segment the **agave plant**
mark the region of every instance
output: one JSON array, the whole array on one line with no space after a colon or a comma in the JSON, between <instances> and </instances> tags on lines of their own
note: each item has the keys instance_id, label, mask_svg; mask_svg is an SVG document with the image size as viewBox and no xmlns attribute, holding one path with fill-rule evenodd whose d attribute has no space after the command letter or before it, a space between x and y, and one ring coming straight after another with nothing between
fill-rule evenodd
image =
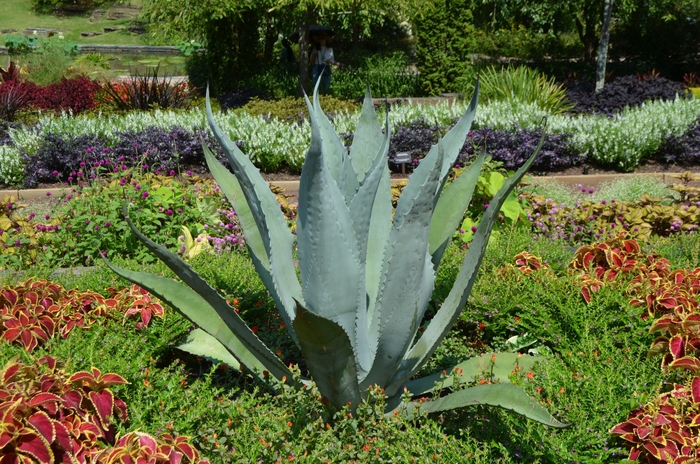
<instances>
[{"instance_id":1,"label":"agave plant","mask_svg":"<svg viewBox=\"0 0 700 464\"><path fill-rule=\"evenodd\" d=\"M300 347L315 385L332 405L354 409L373 386L383 387L387 398L387 413L415 414L415 405L428 412L476 404L500 405L552 426L565 426L507 378L516 361L516 354L487 355L455 366L468 377L485 370L502 381L458 390L429 402L404 400L431 392L442 374L412 380L434 352L460 314L474 282L493 225L503 202L534 160L534 155L501 189L487 208L450 294L422 333L420 329L434 287L436 273L444 252L470 201L484 158L480 155L469 170L446 187L446 179L466 138L475 114L479 84L466 113L415 169L393 212L387 158L390 134L388 114L383 132L368 90L349 154L319 105L317 89L312 103L308 100L312 134L300 181L296 240L272 192L253 164L216 125L207 96L207 116L213 132L227 155L233 175L204 147L208 166L239 217L254 266L267 287L294 342ZM187 286L163 277L111 267L115 272L152 292L198 326L182 349L238 367L240 363L256 373L293 381L292 372L264 345L227 302L174 253L146 238L127 217L129 225L142 242L172 269ZM529 368L536 358L525 356L519 361L521 368ZM449 375L441 385L446 388L451 383ZM298 265L292 254L296 246Z\"/></svg>"}]
</instances>

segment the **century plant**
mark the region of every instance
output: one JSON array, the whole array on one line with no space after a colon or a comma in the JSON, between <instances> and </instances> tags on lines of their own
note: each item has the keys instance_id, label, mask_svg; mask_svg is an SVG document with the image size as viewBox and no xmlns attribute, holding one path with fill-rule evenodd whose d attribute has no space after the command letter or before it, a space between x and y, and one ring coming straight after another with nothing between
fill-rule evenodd
<instances>
[{"instance_id":1,"label":"century plant","mask_svg":"<svg viewBox=\"0 0 700 464\"><path fill-rule=\"evenodd\" d=\"M493 225L506 198L534 160L534 154L494 197L482 218L451 292L426 328L422 329L440 261L469 204L485 156L479 156L469 170L447 185L447 178L470 129L476 110L479 83L465 114L416 167L393 212L387 157L390 135L388 115L383 132L368 90L349 154L321 107L315 90L312 103L306 99L310 114L311 138L300 180L296 240L270 188L253 164L217 126L207 97L207 119L235 174L230 173L205 146L206 161L216 181L237 212L254 266L275 302L290 335L303 354L311 376L324 398L337 408L349 406L353 412L372 386L380 386L387 396L386 412L410 416L419 410L429 412L476 404L500 405L557 428L564 426L521 389L507 380L518 354L488 354L455 366L468 379L488 370L492 382L452 392L428 402L407 400L431 393L442 374L413 379L433 354L459 316L474 283ZM126 216L134 232L188 287L169 278L112 267L116 273L149 290L198 326L183 349L239 367L240 363L262 377L269 374L294 385L294 375L257 336L229 304L174 253L146 238ZM531 365L535 358L523 356L518 363Z\"/></svg>"}]
</instances>

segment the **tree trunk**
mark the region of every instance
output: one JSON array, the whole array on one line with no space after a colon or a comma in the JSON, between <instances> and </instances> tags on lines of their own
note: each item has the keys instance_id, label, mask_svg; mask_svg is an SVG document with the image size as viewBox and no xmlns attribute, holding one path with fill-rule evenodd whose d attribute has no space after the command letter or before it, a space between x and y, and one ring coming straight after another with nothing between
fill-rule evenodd
<instances>
[{"instance_id":1,"label":"tree trunk","mask_svg":"<svg viewBox=\"0 0 700 464\"><path fill-rule=\"evenodd\" d=\"M300 34L299 69L299 91L301 96L305 92L309 95L309 61L310 63L309 50L310 41L309 30L310 23L312 16L312 8L309 6L299 26Z\"/></svg>"},{"instance_id":2,"label":"tree trunk","mask_svg":"<svg viewBox=\"0 0 700 464\"><path fill-rule=\"evenodd\" d=\"M583 20L579 17L576 18L576 27L579 38L584 46L584 58L587 63L595 64L595 52L598 45L598 39L595 30L597 19L595 8L587 7L583 14Z\"/></svg>"},{"instance_id":3,"label":"tree trunk","mask_svg":"<svg viewBox=\"0 0 700 464\"><path fill-rule=\"evenodd\" d=\"M604 0L604 15L599 46L597 59L595 92L597 92L603 89L605 78L605 73L610 33L610 25L613 0Z\"/></svg>"},{"instance_id":4,"label":"tree trunk","mask_svg":"<svg viewBox=\"0 0 700 464\"><path fill-rule=\"evenodd\" d=\"M272 63L274 59L273 55L274 45L277 40L277 33L272 15L269 13L264 14L265 28L265 34L264 55L264 59L266 63Z\"/></svg>"}]
</instances>

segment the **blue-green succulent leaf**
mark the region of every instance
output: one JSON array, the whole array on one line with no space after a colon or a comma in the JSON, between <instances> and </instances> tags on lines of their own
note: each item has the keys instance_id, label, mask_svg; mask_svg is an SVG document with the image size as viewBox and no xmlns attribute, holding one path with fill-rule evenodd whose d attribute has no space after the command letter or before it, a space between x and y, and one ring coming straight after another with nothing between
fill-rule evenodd
<instances>
[{"instance_id":1,"label":"blue-green succulent leaf","mask_svg":"<svg viewBox=\"0 0 700 464\"><path fill-rule=\"evenodd\" d=\"M490 234L501 207L510 192L520 181L536 158L544 141L544 135L534 153L526 162L506 183L490 203L482 218L453 287L445 301L421 337L411 349L402 363L401 367L397 369L387 391L387 396L393 396L403 383L418 371L439 345L460 314L473 285L487 245L489 240Z\"/></svg>"},{"instance_id":2,"label":"blue-green succulent leaf","mask_svg":"<svg viewBox=\"0 0 700 464\"><path fill-rule=\"evenodd\" d=\"M357 242L349 209L341 192L326 167L322 141L315 111L309 103L310 118L312 133L311 144L306 156L300 180L297 226L297 249L305 306L309 311L334 321L345 330L357 354L361 369L368 368L367 346L358 346L356 342L356 317L358 308L364 309L365 300Z\"/></svg>"},{"instance_id":3,"label":"blue-green succulent leaf","mask_svg":"<svg viewBox=\"0 0 700 464\"><path fill-rule=\"evenodd\" d=\"M316 115L322 140L324 156L328 170L331 176L336 182L340 190L344 195L347 194L345 187L345 180L341 175L341 169L346 157L348 159L348 152L325 113L321 109L318 92L318 84L314 92L313 99L314 108ZM349 203L351 197L346 196L346 203Z\"/></svg>"},{"instance_id":4,"label":"blue-green succulent leaf","mask_svg":"<svg viewBox=\"0 0 700 464\"><path fill-rule=\"evenodd\" d=\"M515 412L536 421L555 428L565 428L571 425L557 420L542 406L535 400L528 396L524 389L512 384L506 383L504 384L481 385L460 390L431 401L402 403L398 407L399 413L406 418L415 417L419 410L424 413L429 413L443 411L467 406L482 405L498 406Z\"/></svg>"},{"instance_id":5,"label":"blue-green succulent leaf","mask_svg":"<svg viewBox=\"0 0 700 464\"><path fill-rule=\"evenodd\" d=\"M468 135L476 113L480 84L479 79L477 79L474 91L469 105L467 109L456 125L447 132L442 139L444 146L445 153L441 170L440 178L445 179L454 165ZM431 150L437 150L437 146L434 144Z\"/></svg>"},{"instance_id":6,"label":"blue-green succulent leaf","mask_svg":"<svg viewBox=\"0 0 700 464\"><path fill-rule=\"evenodd\" d=\"M374 159L374 155L378 152L383 143L382 129L377 116L372 99L368 84L364 100L363 105L357 127L355 131L350 151L350 155L353 169L356 174L358 182L364 179Z\"/></svg>"},{"instance_id":7,"label":"blue-green succulent leaf","mask_svg":"<svg viewBox=\"0 0 700 464\"><path fill-rule=\"evenodd\" d=\"M438 167L442 164L443 150L441 149L424 159L411 176L408 184L399 200L387 249L377 301L370 327L370 337L376 336L379 341L372 369L363 382L361 388L376 384L387 385L387 381L400 363L419 327L432 292L435 278L427 247L430 222L433 210L436 189L440 180Z\"/></svg>"},{"instance_id":8,"label":"blue-green succulent leaf","mask_svg":"<svg viewBox=\"0 0 700 464\"><path fill-rule=\"evenodd\" d=\"M531 370L536 362L544 362L546 358L514 353L496 353L495 361L492 366L492 354L488 353L470 359L445 370L445 378L440 378L444 375L440 372L431 375L406 382L403 386L407 388L414 396L420 396L429 393L435 389L437 384L442 388L450 388L453 384L454 378L452 374L455 369L462 369L460 383L475 381L475 377L484 378L489 378L493 381L504 383L509 381L509 377L518 366L520 374ZM398 392L402 392L404 388L400 388Z\"/></svg>"},{"instance_id":9,"label":"blue-green succulent leaf","mask_svg":"<svg viewBox=\"0 0 700 464\"><path fill-rule=\"evenodd\" d=\"M360 402L360 392L358 386L356 364L352 346L345 330L335 322L320 315L315 314L299 305L297 309L297 316L293 323L295 331L299 337L302 353L307 363L311 376L321 392L330 403L339 408L351 402L353 411Z\"/></svg>"},{"instance_id":10,"label":"blue-green succulent leaf","mask_svg":"<svg viewBox=\"0 0 700 464\"><path fill-rule=\"evenodd\" d=\"M289 370L259 339L218 293L210 287L193 272L189 270L196 278L183 279L190 287L165 277L123 269L113 265L105 259L106 263L111 270L122 277L146 289L180 313L186 318L216 339L241 363L261 376L264 370L279 379L283 377L292 378Z\"/></svg>"},{"instance_id":11,"label":"blue-green succulent leaf","mask_svg":"<svg viewBox=\"0 0 700 464\"><path fill-rule=\"evenodd\" d=\"M193 355L202 357L215 364L219 362L225 363L233 369L240 370L241 366L238 360L227 350L225 346L214 337L210 335L202 329L197 328L190 332L186 342L177 346L177 348Z\"/></svg>"},{"instance_id":12,"label":"blue-green succulent leaf","mask_svg":"<svg viewBox=\"0 0 700 464\"><path fill-rule=\"evenodd\" d=\"M302 302L302 295L301 288L297 279L292 254L294 239L275 196L257 169L252 163L217 125L212 112L207 89L206 107L208 120L215 137L221 146L238 180L242 192L257 226L258 232L264 243L270 265L273 287L267 288L283 305L278 309L287 313L286 317L290 320L294 319L295 299Z\"/></svg>"},{"instance_id":13,"label":"blue-green succulent leaf","mask_svg":"<svg viewBox=\"0 0 700 464\"><path fill-rule=\"evenodd\" d=\"M438 201L431 221L429 241L430 251L434 268L436 271L441 261L443 254L454 232L458 228L471 201L485 157L483 153L477 157L468 170L464 172L448 186L444 189Z\"/></svg>"}]
</instances>

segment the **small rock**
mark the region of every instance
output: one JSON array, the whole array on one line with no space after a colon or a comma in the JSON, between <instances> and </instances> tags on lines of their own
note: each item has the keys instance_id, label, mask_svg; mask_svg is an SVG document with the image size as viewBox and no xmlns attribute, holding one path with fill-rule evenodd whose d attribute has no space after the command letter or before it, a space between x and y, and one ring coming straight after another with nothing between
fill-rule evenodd
<instances>
[{"instance_id":1,"label":"small rock","mask_svg":"<svg viewBox=\"0 0 700 464\"><path fill-rule=\"evenodd\" d=\"M18 30L16 29L1 29L0 32L2 34L10 34L18 32Z\"/></svg>"},{"instance_id":2,"label":"small rock","mask_svg":"<svg viewBox=\"0 0 700 464\"><path fill-rule=\"evenodd\" d=\"M106 12L106 10L102 9L95 9L97 10L93 10L91 16L89 20L90 23L97 22L102 20L102 18Z\"/></svg>"},{"instance_id":3,"label":"small rock","mask_svg":"<svg viewBox=\"0 0 700 464\"><path fill-rule=\"evenodd\" d=\"M31 36L35 35L39 37L46 38L65 32L63 30L47 28L40 28L30 27L25 29L22 33L22 35L27 36Z\"/></svg>"},{"instance_id":4,"label":"small rock","mask_svg":"<svg viewBox=\"0 0 700 464\"><path fill-rule=\"evenodd\" d=\"M138 21L133 21L135 22L131 22L130 26L128 27L128 31L138 34L144 34L147 32L145 23Z\"/></svg>"},{"instance_id":5,"label":"small rock","mask_svg":"<svg viewBox=\"0 0 700 464\"><path fill-rule=\"evenodd\" d=\"M125 5L121 5L107 9L107 19L110 20L133 19L137 18L141 11L141 7Z\"/></svg>"},{"instance_id":6,"label":"small rock","mask_svg":"<svg viewBox=\"0 0 700 464\"><path fill-rule=\"evenodd\" d=\"M123 26L108 26L103 28L104 33L119 31L123 29Z\"/></svg>"},{"instance_id":7,"label":"small rock","mask_svg":"<svg viewBox=\"0 0 700 464\"><path fill-rule=\"evenodd\" d=\"M104 33L97 31L93 32L81 32L81 36L86 37L92 37L101 35Z\"/></svg>"}]
</instances>

